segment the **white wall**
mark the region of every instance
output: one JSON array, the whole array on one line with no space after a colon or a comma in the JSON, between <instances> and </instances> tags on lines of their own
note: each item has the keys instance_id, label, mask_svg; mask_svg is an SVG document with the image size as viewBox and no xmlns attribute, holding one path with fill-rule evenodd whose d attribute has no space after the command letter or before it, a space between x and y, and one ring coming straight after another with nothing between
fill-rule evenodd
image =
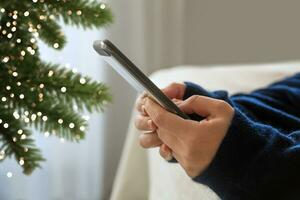
<instances>
[{"instance_id":1,"label":"white wall","mask_svg":"<svg viewBox=\"0 0 300 200\"><path fill-rule=\"evenodd\" d=\"M295 60L300 59L300 28L299 24L300 14L299 9L300 5L300 1L294 0L253 0L249 1L241 0L228 0L224 1L216 0L186 0L186 31L185 35L187 43L185 58L185 63L192 64L239 63L280 61L287 60Z\"/></svg>"}]
</instances>

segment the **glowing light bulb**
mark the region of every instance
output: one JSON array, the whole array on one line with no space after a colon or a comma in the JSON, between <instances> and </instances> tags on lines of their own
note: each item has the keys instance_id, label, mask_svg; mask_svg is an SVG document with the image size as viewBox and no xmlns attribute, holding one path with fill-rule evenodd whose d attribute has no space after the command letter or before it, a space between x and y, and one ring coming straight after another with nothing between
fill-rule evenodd
<instances>
[{"instance_id":1,"label":"glowing light bulb","mask_svg":"<svg viewBox=\"0 0 300 200\"><path fill-rule=\"evenodd\" d=\"M100 8L103 9L107 8L106 7L106 5L102 3L101 5L100 3Z\"/></svg>"},{"instance_id":2,"label":"glowing light bulb","mask_svg":"<svg viewBox=\"0 0 300 200\"><path fill-rule=\"evenodd\" d=\"M4 123L3 126L4 128L8 128L9 126L9 124L8 123Z\"/></svg>"},{"instance_id":3,"label":"glowing light bulb","mask_svg":"<svg viewBox=\"0 0 300 200\"><path fill-rule=\"evenodd\" d=\"M6 174L8 178L12 178L13 175L12 172L7 172L7 174Z\"/></svg>"},{"instance_id":4,"label":"glowing light bulb","mask_svg":"<svg viewBox=\"0 0 300 200\"><path fill-rule=\"evenodd\" d=\"M86 83L86 79L84 78L80 78L80 82L81 84L85 84Z\"/></svg>"},{"instance_id":5,"label":"glowing light bulb","mask_svg":"<svg viewBox=\"0 0 300 200\"><path fill-rule=\"evenodd\" d=\"M67 91L66 87L61 87L61 92L65 93Z\"/></svg>"},{"instance_id":6,"label":"glowing light bulb","mask_svg":"<svg viewBox=\"0 0 300 200\"><path fill-rule=\"evenodd\" d=\"M24 14L25 17L29 16L30 13L27 11L25 11Z\"/></svg>"},{"instance_id":7,"label":"glowing light bulb","mask_svg":"<svg viewBox=\"0 0 300 200\"><path fill-rule=\"evenodd\" d=\"M43 121L47 121L48 119L48 117L47 116L43 116L42 119Z\"/></svg>"},{"instance_id":8,"label":"glowing light bulb","mask_svg":"<svg viewBox=\"0 0 300 200\"><path fill-rule=\"evenodd\" d=\"M59 48L59 44L58 43L54 43L53 46L55 49Z\"/></svg>"},{"instance_id":9,"label":"glowing light bulb","mask_svg":"<svg viewBox=\"0 0 300 200\"><path fill-rule=\"evenodd\" d=\"M75 126L75 124L74 123L70 123L69 126L69 128L73 129Z\"/></svg>"}]
</instances>

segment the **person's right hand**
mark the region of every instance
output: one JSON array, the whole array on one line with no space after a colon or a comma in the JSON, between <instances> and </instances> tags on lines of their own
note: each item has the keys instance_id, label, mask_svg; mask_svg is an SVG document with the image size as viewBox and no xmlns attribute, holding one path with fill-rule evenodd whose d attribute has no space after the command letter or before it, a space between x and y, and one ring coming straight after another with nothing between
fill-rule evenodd
<instances>
[{"instance_id":1,"label":"person's right hand","mask_svg":"<svg viewBox=\"0 0 300 200\"><path fill-rule=\"evenodd\" d=\"M168 160L172 160L172 150L160 140L156 132L157 127L155 125L152 120L151 120L143 107L144 103L144 100L147 95L145 92L144 94L140 95L137 100L136 103L136 108L139 113L138 114L135 119L135 124L136 128L142 131L140 136L139 137L139 141L141 146L145 148L156 147L160 147L160 155ZM166 87L167 88L162 89L162 92L177 104L181 102L185 92L186 87L184 84L180 83L173 83Z\"/></svg>"}]
</instances>

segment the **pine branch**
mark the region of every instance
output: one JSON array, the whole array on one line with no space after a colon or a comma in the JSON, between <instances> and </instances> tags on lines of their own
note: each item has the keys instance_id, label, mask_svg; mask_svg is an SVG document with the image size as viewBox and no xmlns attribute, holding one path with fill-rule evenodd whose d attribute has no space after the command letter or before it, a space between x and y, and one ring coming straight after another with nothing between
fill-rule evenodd
<instances>
[{"instance_id":1,"label":"pine branch","mask_svg":"<svg viewBox=\"0 0 300 200\"><path fill-rule=\"evenodd\" d=\"M0 113L1 122L0 131L0 140L2 144L0 148L2 156L9 157L14 156L16 160L22 167L25 174L30 174L35 168L40 167L40 162L44 160L39 150L35 146L34 141L31 137L31 132L24 128L24 124L20 121L15 119L11 114L12 110L10 110L2 106L0 108L1 112Z\"/></svg>"},{"instance_id":2,"label":"pine branch","mask_svg":"<svg viewBox=\"0 0 300 200\"><path fill-rule=\"evenodd\" d=\"M110 24L112 20L111 10L107 6L97 1L79 0L4 0L0 0L0 99L2 103L0 107L0 161L5 157L14 157L23 168L24 173L28 174L38 167L43 159L40 152L35 146L30 131L31 126L42 132L49 132L67 140L78 141L83 138L87 123L82 117L80 111L102 111L106 104L111 101L110 95L107 87L103 84L93 81L89 78L52 64L41 61L37 42L39 38L49 46L56 49L62 49L66 43L66 39L57 21L63 21L67 24L79 26L85 28L96 28Z\"/></svg>"}]
</instances>

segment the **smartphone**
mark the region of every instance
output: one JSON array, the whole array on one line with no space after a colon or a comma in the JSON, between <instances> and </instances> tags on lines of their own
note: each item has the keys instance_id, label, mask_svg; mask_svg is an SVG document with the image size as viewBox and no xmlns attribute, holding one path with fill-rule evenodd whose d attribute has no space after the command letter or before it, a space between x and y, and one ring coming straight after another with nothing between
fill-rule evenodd
<instances>
[{"instance_id":1,"label":"smartphone","mask_svg":"<svg viewBox=\"0 0 300 200\"><path fill-rule=\"evenodd\" d=\"M157 86L132 62L111 42L108 40L98 40L94 42L93 46L96 52L103 57L104 60L110 65L128 82L139 92L146 91L148 95L167 110L185 119L190 119L188 115L187 115L178 108Z\"/></svg>"}]
</instances>

